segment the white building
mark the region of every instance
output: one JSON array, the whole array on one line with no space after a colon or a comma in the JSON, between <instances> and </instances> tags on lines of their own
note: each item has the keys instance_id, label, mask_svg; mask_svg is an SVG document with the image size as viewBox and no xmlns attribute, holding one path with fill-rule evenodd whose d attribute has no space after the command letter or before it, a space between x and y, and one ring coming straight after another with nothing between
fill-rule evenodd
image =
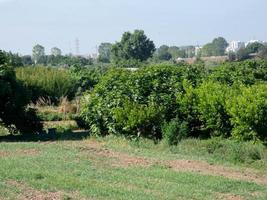
<instances>
[{"instance_id":1,"label":"white building","mask_svg":"<svg viewBox=\"0 0 267 200\"><path fill-rule=\"evenodd\" d=\"M195 56L198 56L201 51L202 47L198 46L196 46L195 49Z\"/></svg>"},{"instance_id":2,"label":"white building","mask_svg":"<svg viewBox=\"0 0 267 200\"><path fill-rule=\"evenodd\" d=\"M245 48L245 43L240 41L232 41L232 43L231 41L229 45L226 49L227 54L228 53L230 52L234 52L234 53L241 49L241 48Z\"/></svg>"}]
</instances>

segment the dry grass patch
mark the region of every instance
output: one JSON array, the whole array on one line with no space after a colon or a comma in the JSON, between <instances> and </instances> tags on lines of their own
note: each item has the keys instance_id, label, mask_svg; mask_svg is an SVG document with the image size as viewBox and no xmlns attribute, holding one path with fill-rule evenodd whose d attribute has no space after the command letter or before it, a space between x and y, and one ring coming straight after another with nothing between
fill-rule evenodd
<instances>
[{"instance_id":1,"label":"dry grass patch","mask_svg":"<svg viewBox=\"0 0 267 200\"><path fill-rule=\"evenodd\" d=\"M40 151L36 149L17 149L19 150L11 151L0 150L0 158L9 157L24 156L35 156L39 155Z\"/></svg>"}]
</instances>

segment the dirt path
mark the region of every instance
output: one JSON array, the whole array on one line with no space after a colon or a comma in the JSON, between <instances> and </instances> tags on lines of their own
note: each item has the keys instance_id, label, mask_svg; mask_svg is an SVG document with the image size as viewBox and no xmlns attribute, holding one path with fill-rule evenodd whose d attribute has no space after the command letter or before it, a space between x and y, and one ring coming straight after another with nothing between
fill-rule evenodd
<instances>
[{"instance_id":1,"label":"dirt path","mask_svg":"<svg viewBox=\"0 0 267 200\"><path fill-rule=\"evenodd\" d=\"M213 165L208 163L204 161L190 160L170 160L150 159L138 156L135 156L111 150L104 147L104 144L95 141L91 142L87 142L82 146L77 147L91 158L95 156L100 157L112 158L111 165L117 167L122 167L126 168L132 166L136 166L149 167L153 165L162 165L173 170L178 171L188 171L205 175L209 175L225 177L230 179L247 181L254 182L258 184L263 184L267 185L267 175L261 176L257 175L257 172L251 169L239 170L229 167L222 166L218 165Z\"/></svg>"}]
</instances>

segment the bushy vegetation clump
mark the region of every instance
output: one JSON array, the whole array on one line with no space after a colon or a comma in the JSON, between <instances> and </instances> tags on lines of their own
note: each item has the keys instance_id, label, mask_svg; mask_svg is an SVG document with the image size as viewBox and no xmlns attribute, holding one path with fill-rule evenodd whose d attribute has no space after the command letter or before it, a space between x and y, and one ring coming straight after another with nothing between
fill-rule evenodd
<instances>
[{"instance_id":1,"label":"bushy vegetation clump","mask_svg":"<svg viewBox=\"0 0 267 200\"><path fill-rule=\"evenodd\" d=\"M142 136L159 139L164 138L171 144L177 144L183 137L194 137L205 138L214 137L233 138L240 140L266 141L267 137L266 117L267 109L266 105L267 97L266 71L267 67L266 62L262 61L249 61L237 63L227 63L209 72L199 65L182 65L178 66L170 65L149 66L133 72L125 69L114 69L108 72L100 81L96 86L93 91L86 94L83 99L82 111L80 117L90 129L92 133L101 135L112 134L124 134L134 136Z\"/></svg>"},{"instance_id":2,"label":"bushy vegetation clump","mask_svg":"<svg viewBox=\"0 0 267 200\"><path fill-rule=\"evenodd\" d=\"M74 78L76 89L76 95L80 95L84 92L90 90L92 90L96 84L97 84L108 69L108 68L106 65L102 64L103 65L98 65L91 67L83 67L79 65L74 65L70 67L70 73L73 80Z\"/></svg>"},{"instance_id":3,"label":"bushy vegetation clump","mask_svg":"<svg viewBox=\"0 0 267 200\"><path fill-rule=\"evenodd\" d=\"M0 65L0 123L4 124L11 132L15 132L19 131L23 133L28 133L35 132L41 129L41 126L34 110L26 107L30 101L30 91L23 85L21 81L17 80L13 69L4 65Z\"/></svg>"},{"instance_id":4,"label":"bushy vegetation clump","mask_svg":"<svg viewBox=\"0 0 267 200\"><path fill-rule=\"evenodd\" d=\"M32 94L32 101L35 102L41 97L52 99L50 100L55 103L59 101L60 97L65 96L69 97L70 99L74 97L75 93L76 86L73 78L68 70L62 69L39 66L34 67L26 67L16 68L16 75L18 79L23 82L25 86L31 90Z\"/></svg>"}]
</instances>

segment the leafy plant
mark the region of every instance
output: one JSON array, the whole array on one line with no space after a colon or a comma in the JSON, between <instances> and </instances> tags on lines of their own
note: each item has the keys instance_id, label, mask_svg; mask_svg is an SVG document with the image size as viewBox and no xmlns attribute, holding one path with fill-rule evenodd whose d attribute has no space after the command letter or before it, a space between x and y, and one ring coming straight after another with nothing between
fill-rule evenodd
<instances>
[{"instance_id":1,"label":"leafy plant","mask_svg":"<svg viewBox=\"0 0 267 200\"><path fill-rule=\"evenodd\" d=\"M31 90L32 96L31 101L35 102L41 97L47 98L51 99L52 102L57 103L62 96L66 96L70 98L70 99L74 97L75 91L75 83L71 76L69 71L65 69L50 68L48 67L39 66L35 67L24 67L16 69L16 75L18 79L23 82L25 86Z\"/></svg>"}]
</instances>

